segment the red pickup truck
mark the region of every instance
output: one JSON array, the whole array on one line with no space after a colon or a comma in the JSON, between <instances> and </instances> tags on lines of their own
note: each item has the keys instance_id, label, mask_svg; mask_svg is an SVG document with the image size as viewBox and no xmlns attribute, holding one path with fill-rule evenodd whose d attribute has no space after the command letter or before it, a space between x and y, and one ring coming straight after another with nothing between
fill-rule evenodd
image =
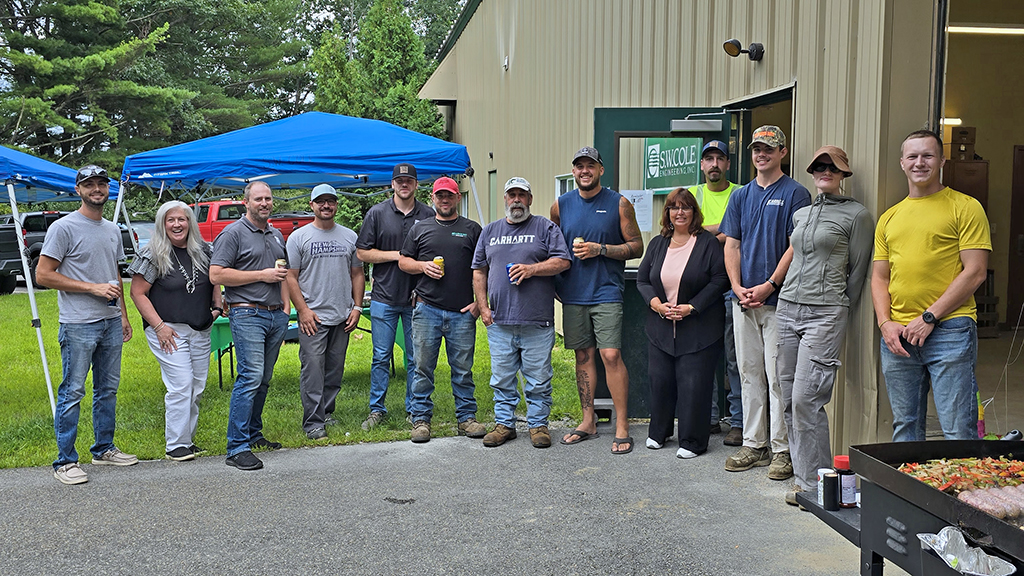
<instances>
[{"instance_id":1,"label":"red pickup truck","mask_svg":"<svg viewBox=\"0 0 1024 576\"><path fill-rule=\"evenodd\" d=\"M244 202L236 200L221 200L217 201L203 202L192 205L201 234L206 241L211 242L226 226L242 217L246 212ZM295 212L275 214L270 217L269 222L272 226L280 231L286 241L294 230L306 224L313 222L315 216L310 213L300 213Z\"/></svg>"}]
</instances>

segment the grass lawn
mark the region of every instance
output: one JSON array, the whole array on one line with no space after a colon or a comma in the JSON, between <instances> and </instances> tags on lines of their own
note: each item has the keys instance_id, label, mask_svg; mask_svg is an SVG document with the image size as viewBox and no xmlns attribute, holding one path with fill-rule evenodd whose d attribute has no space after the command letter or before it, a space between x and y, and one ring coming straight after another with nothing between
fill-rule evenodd
<instances>
[{"instance_id":1,"label":"grass lawn","mask_svg":"<svg viewBox=\"0 0 1024 576\"><path fill-rule=\"evenodd\" d=\"M27 294L0 295L0 363L5 373L0 379L0 468L47 465L57 456L51 413ZM159 367L142 334L142 320L129 298L128 310L135 333L123 349L121 381L118 397L115 442L123 451L136 454L142 459L164 458L164 392ZM368 413L369 377L372 349L370 334L357 330L350 341L344 381L335 413L340 425L328 429L331 444L407 440L410 428L404 418L405 373L399 359L396 377L392 378L386 405L392 417L376 429L366 433L359 426ZM263 415L265 436L292 448L317 444L307 439L301 428L298 344L285 342L278 360ZM195 442L213 454L225 454L227 418L232 381L227 354L223 357L224 391L218 388L216 355L212 355L210 375L201 403L198 432ZM554 378L552 421L563 419L578 421L581 414L575 385L573 355L562 348L560 337L553 354ZM60 349L57 340L58 318L55 290L47 290L36 294L43 331L44 343L55 395L61 379ZM485 328L478 323L474 369L479 421L493 423L493 395L489 386L490 364ZM433 432L434 436L455 435L454 403L450 385L450 374L443 351L437 367ZM90 460L89 447L93 441L90 380L82 406L77 446L82 462ZM525 415L525 403L521 402L517 412ZM369 321L363 317L360 326L369 329ZM402 352L396 347L396 358Z\"/></svg>"}]
</instances>

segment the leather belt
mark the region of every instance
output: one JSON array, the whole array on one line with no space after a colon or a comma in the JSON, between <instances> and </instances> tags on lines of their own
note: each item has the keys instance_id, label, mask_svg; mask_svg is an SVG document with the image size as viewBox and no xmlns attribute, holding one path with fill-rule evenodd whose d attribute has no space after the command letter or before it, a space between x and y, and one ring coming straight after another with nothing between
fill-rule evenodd
<instances>
[{"instance_id":1,"label":"leather belt","mask_svg":"<svg viewBox=\"0 0 1024 576\"><path fill-rule=\"evenodd\" d=\"M282 305L278 305L268 306L256 303L248 303L242 302L240 303L230 303L229 306L232 307L239 307L256 308L264 310L273 311L281 310L283 307Z\"/></svg>"}]
</instances>

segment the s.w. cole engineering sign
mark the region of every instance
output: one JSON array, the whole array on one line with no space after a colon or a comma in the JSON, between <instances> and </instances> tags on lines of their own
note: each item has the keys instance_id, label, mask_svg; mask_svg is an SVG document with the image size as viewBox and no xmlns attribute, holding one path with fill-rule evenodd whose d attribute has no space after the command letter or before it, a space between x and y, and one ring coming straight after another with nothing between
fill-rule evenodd
<instances>
[{"instance_id":1,"label":"s.w. cole engineering sign","mask_svg":"<svg viewBox=\"0 0 1024 576\"><path fill-rule=\"evenodd\" d=\"M664 194L678 187L690 187L699 183L699 174L700 150L703 141L699 138L646 138L645 145L644 189Z\"/></svg>"}]
</instances>

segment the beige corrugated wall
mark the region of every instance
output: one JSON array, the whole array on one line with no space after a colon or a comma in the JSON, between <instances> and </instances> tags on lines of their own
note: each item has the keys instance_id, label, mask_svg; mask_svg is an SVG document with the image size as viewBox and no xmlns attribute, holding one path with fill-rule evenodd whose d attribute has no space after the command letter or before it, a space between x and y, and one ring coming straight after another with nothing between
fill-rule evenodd
<instances>
[{"instance_id":1,"label":"beige corrugated wall","mask_svg":"<svg viewBox=\"0 0 1024 576\"><path fill-rule=\"evenodd\" d=\"M801 170L817 147L828 142L846 148L856 175L847 182L847 193L863 202L876 215L906 195L906 181L898 166L899 144L906 133L925 126L928 120L934 4L924 0L483 0L458 40L420 94L426 98L457 101L453 139L467 145L485 195L487 171L496 170L500 184L513 175L526 177L535 188L534 212L545 215L555 196L555 176L570 172L571 155L582 145L592 144L594 109L621 107L714 107L795 83L790 147L795 177L811 189L811 178ZM852 317L845 356L845 367L833 401L835 450L843 452L848 444L889 439L892 424L878 369L878 342L868 291ZM730 38L765 44L766 55L760 63L726 56L721 43ZM484 214L501 198L481 198ZM475 207L467 215L478 219Z\"/></svg>"}]
</instances>

